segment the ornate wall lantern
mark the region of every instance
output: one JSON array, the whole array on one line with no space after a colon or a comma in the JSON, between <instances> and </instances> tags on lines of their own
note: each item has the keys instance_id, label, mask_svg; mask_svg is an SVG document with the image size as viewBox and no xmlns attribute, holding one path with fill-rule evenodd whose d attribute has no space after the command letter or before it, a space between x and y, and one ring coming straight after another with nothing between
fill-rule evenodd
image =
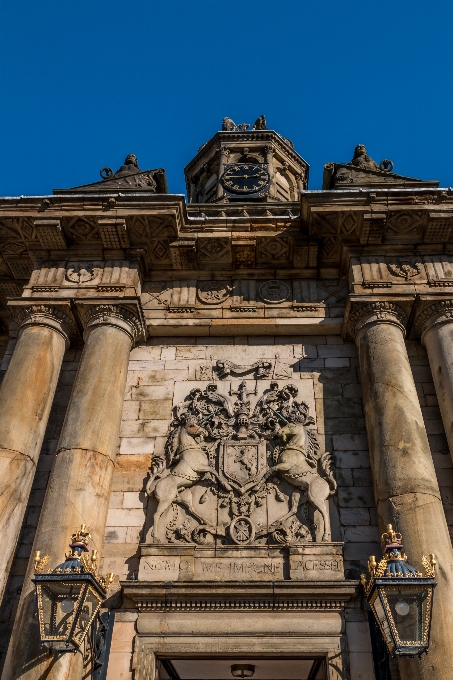
<instances>
[{"instance_id":1,"label":"ornate wall lantern","mask_svg":"<svg viewBox=\"0 0 453 680\"><path fill-rule=\"evenodd\" d=\"M55 651L62 652L75 651L79 648L93 624L106 594L107 589L113 579L113 573L104 577L97 575L97 551L93 550L90 558L85 554L89 552L87 545L90 535L82 524L81 529L72 535L70 546L71 552L65 555L65 561L57 566L54 570L43 573L49 561L49 555L41 558L38 550L35 555L35 577L33 581L36 588L39 626L41 642Z\"/></svg>"},{"instance_id":2,"label":"ornate wall lantern","mask_svg":"<svg viewBox=\"0 0 453 680\"><path fill-rule=\"evenodd\" d=\"M407 563L407 557L403 552L402 535L394 531L390 523L381 538L384 555L378 565L374 556L370 556L368 567L371 579L367 582L364 573L360 576L367 598L389 650L393 656L407 656L412 657L428 651L434 588L437 584L434 579L436 562L433 554L421 557L425 575Z\"/></svg>"}]
</instances>

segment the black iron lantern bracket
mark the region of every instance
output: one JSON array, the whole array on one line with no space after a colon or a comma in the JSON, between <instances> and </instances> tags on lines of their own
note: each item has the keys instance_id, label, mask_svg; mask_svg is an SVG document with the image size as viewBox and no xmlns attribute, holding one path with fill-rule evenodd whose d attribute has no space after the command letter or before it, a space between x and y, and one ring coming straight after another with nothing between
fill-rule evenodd
<instances>
[{"instance_id":1,"label":"black iron lantern bracket","mask_svg":"<svg viewBox=\"0 0 453 680\"><path fill-rule=\"evenodd\" d=\"M39 627L41 643L56 652L77 652L89 632L94 627L101 606L106 597L108 587L113 580L113 574L109 573L105 577L98 575L98 562L97 551L93 549L89 557L88 541L91 537L83 524L81 529L72 535L69 546L71 551L65 555L65 561L53 569L44 573L49 561L49 556L40 557L40 550L35 553L35 576L33 580L36 590Z\"/></svg>"},{"instance_id":2,"label":"black iron lantern bracket","mask_svg":"<svg viewBox=\"0 0 453 680\"><path fill-rule=\"evenodd\" d=\"M370 577L368 581L363 573L361 580L368 601L390 653L394 656L413 656L428 652L434 590L435 586L435 568L436 562L434 554L422 556L421 561L425 574L418 571L407 562L407 557L403 551L402 534L393 531L392 525L388 524L386 533L381 536L384 557L377 564L375 556L370 556L368 566Z\"/></svg>"}]
</instances>

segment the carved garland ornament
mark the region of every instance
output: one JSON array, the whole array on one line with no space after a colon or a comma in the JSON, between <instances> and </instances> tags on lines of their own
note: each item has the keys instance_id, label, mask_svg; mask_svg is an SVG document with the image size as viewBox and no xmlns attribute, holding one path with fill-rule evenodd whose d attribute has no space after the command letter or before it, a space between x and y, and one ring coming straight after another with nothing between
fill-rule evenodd
<instances>
[{"instance_id":1,"label":"carved garland ornament","mask_svg":"<svg viewBox=\"0 0 453 680\"><path fill-rule=\"evenodd\" d=\"M430 305L421 312L419 314L416 318L414 329L415 333L419 336L423 335L432 325L453 319L453 299L451 300L440 300Z\"/></svg>"},{"instance_id":2,"label":"carved garland ornament","mask_svg":"<svg viewBox=\"0 0 453 680\"><path fill-rule=\"evenodd\" d=\"M258 382L243 380L234 390L231 383L227 393L225 383L209 383L204 390L197 387L191 390L183 402L174 408L174 417L163 455L155 455L146 489L147 494L155 501L149 505L151 530L147 539L155 543L183 543L204 545L235 544L239 546L273 544L289 545L316 540L316 525L309 511L318 511L320 526L319 537L325 541L331 541L328 497L337 490L332 471L332 456L327 453L321 456L315 432L308 427L314 424L307 404L297 400L298 389L293 383L280 387L276 381L258 397Z\"/></svg>"},{"instance_id":3,"label":"carved garland ornament","mask_svg":"<svg viewBox=\"0 0 453 680\"><path fill-rule=\"evenodd\" d=\"M368 317L375 317L369 320L373 321L376 319L392 323L398 325L404 333L405 331L405 326L407 322L408 316L407 312L399 305L395 303L387 301L377 301L366 303L355 308L351 313L348 320L347 325L348 332L354 337L357 332L364 324L364 320Z\"/></svg>"}]
</instances>

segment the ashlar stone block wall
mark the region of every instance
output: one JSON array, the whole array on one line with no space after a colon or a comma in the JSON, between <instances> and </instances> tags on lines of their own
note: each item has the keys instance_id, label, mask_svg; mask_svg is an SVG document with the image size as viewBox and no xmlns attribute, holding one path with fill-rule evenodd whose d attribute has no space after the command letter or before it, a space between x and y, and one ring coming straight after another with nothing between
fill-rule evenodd
<instances>
[{"instance_id":1,"label":"ashlar stone block wall","mask_svg":"<svg viewBox=\"0 0 453 680\"><path fill-rule=\"evenodd\" d=\"M333 499L332 518L333 540L345 541L345 577L356 579L364 571L370 554L381 554L362 404L362 396L356 346L352 343L345 343L340 336L311 336L263 337L250 336L213 338L154 338L134 349L131 354L123 411L121 434L111 495L101 570L117 574L110 595L110 602L121 609L117 614L108 680L127 680L132 677L131 654L136 614L131 604L118 598L118 581L129 578L138 571L138 547L145 522L146 500L144 490L153 454L163 450L174 404L176 383L195 380L199 365L214 365L217 359L229 359L237 363L250 364L261 358L278 358L294 379L312 380L317 432L322 451L334 453L338 491ZM5 653L58 439L82 349L71 349L66 354L35 478L0 617L2 661ZM418 341L407 341L407 347L430 442L448 522L453 536L453 468L436 399L426 352ZM373 677L367 615L357 604L345 611L352 680L364 680ZM4 348L2 371L6 369L15 341L11 340ZM292 379L276 378L282 385Z\"/></svg>"}]
</instances>

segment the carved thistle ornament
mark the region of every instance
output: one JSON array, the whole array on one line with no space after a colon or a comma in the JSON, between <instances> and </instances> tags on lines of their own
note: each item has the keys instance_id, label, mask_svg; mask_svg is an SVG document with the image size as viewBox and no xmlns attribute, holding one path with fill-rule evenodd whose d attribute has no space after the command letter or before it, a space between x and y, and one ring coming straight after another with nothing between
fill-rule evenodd
<instances>
[{"instance_id":1,"label":"carved thistle ornament","mask_svg":"<svg viewBox=\"0 0 453 680\"><path fill-rule=\"evenodd\" d=\"M281 386L273 381L264 391L256 380L244 380L234 384L212 382L203 389L197 387L191 390L182 403L174 408L174 415L164 454L154 457L146 491L150 497L147 542L161 544L236 545L240 546L274 544L291 545L319 540L331 541L328 498L337 488L332 472L332 456L327 453L321 456L308 405L298 399L298 388L292 383Z\"/></svg>"}]
</instances>

